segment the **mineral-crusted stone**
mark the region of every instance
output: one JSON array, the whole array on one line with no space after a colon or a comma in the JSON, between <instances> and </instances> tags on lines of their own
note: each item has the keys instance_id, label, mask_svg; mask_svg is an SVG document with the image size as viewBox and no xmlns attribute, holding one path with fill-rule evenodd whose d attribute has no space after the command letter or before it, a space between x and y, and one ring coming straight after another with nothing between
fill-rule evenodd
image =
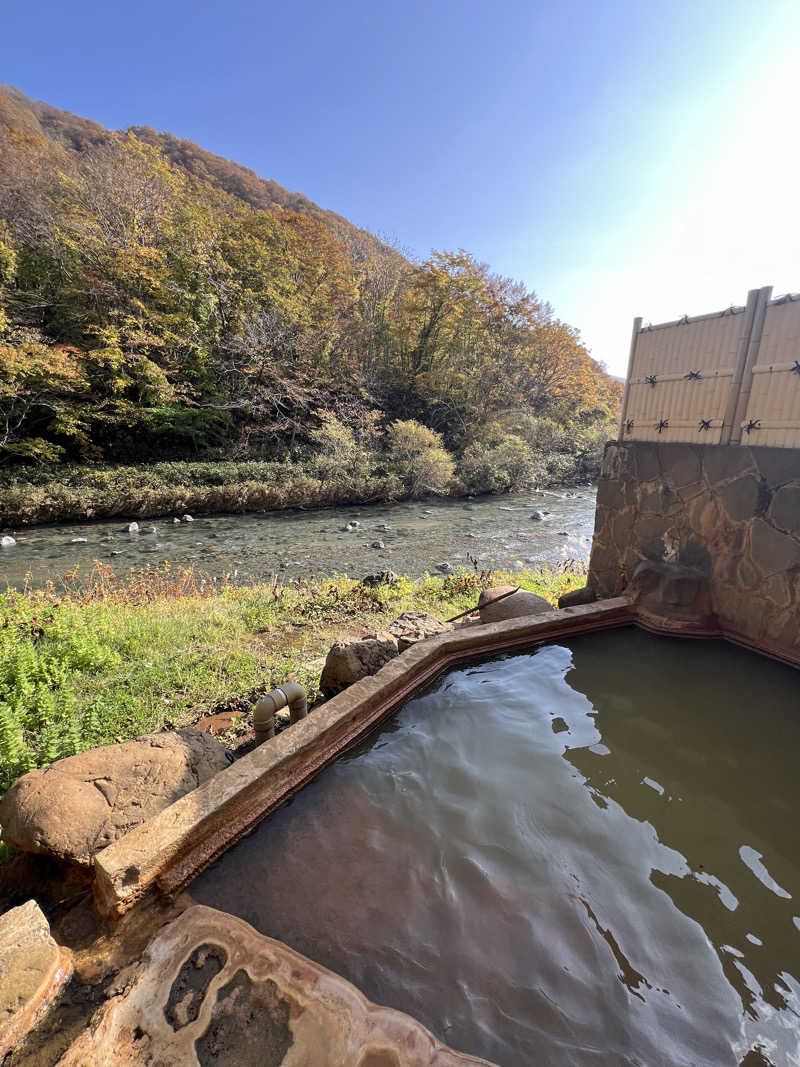
<instances>
[{"instance_id":1,"label":"mineral-crusted stone","mask_svg":"<svg viewBox=\"0 0 800 1067\"><path fill-rule=\"evenodd\" d=\"M31 900L25 904L11 909L0 917L0 1061L21 1042L25 1036L37 1023L72 974L71 954L58 946L51 936L48 923L35 901Z\"/></svg>"},{"instance_id":2,"label":"mineral-crusted stone","mask_svg":"<svg viewBox=\"0 0 800 1067\"><path fill-rule=\"evenodd\" d=\"M90 864L92 855L228 766L223 746L212 736L189 728L175 731L149 734L130 742L92 749L24 775L13 784L0 803L0 824L3 828L3 839L22 851L44 853L82 864Z\"/></svg>"},{"instance_id":3,"label":"mineral-crusted stone","mask_svg":"<svg viewBox=\"0 0 800 1067\"><path fill-rule=\"evenodd\" d=\"M496 622L554 611L548 601L533 593L523 590L513 591L515 586L499 586L486 589L481 593L478 604L481 623ZM495 603L487 603L505 594L511 594Z\"/></svg>"},{"instance_id":4,"label":"mineral-crusted stone","mask_svg":"<svg viewBox=\"0 0 800 1067\"><path fill-rule=\"evenodd\" d=\"M373 1004L343 978L276 941L262 935L237 918L204 906L193 906L161 931L145 952L142 961L127 972L121 991L98 1010L88 1027L59 1060L60 1067L83 1067L97 1062L112 1067L146 1063L185 1067L205 1067L212 1064L234 1064L238 1067L461 1067L488 1062L449 1049L410 1016Z\"/></svg>"}]
</instances>

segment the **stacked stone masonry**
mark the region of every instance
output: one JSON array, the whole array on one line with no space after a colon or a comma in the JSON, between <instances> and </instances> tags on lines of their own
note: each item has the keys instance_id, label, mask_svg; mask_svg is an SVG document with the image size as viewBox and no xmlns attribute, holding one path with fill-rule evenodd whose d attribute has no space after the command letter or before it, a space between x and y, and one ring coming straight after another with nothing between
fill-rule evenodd
<instances>
[{"instance_id":1,"label":"stacked stone masonry","mask_svg":"<svg viewBox=\"0 0 800 1067\"><path fill-rule=\"evenodd\" d=\"M730 635L797 662L800 655L800 449L629 442L607 445L598 492L595 530L588 581L594 595L603 598L629 593L651 603L655 614L704 618Z\"/></svg>"}]
</instances>

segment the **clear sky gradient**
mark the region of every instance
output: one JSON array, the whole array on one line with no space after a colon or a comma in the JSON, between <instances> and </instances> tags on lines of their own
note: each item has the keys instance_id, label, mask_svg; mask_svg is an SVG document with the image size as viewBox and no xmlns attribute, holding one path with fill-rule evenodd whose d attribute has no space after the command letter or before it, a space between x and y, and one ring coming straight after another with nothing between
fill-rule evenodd
<instances>
[{"instance_id":1,"label":"clear sky gradient","mask_svg":"<svg viewBox=\"0 0 800 1067\"><path fill-rule=\"evenodd\" d=\"M777 292L800 289L800 141L800 0L723 0L524 2L520 0L296 0L282 3L208 0L119 3L3 0L0 4L1 82L115 128L139 123L168 130L252 168L424 257L430 249L465 248L503 274L522 279L553 305L558 316L579 328L593 355L623 375L633 315L655 322L744 302L747 288L773 283Z\"/></svg>"}]
</instances>

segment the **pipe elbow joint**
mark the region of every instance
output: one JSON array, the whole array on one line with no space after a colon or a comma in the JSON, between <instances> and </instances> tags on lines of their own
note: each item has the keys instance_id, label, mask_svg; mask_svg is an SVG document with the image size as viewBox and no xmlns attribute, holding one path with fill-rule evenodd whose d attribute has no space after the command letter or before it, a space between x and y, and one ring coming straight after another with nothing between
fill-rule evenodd
<instances>
[{"instance_id":1,"label":"pipe elbow joint","mask_svg":"<svg viewBox=\"0 0 800 1067\"><path fill-rule=\"evenodd\" d=\"M304 688L297 683L288 682L259 699L254 708L253 715L253 725L257 743L261 743L266 740L275 736L275 715L277 711L288 705L290 713L290 722L293 724L307 715L307 696Z\"/></svg>"}]
</instances>

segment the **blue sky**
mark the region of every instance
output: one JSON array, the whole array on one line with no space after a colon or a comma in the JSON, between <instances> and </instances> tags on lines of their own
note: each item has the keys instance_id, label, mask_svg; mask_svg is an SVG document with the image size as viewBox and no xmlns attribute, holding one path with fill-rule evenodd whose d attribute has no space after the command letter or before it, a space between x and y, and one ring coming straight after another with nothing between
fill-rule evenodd
<instances>
[{"instance_id":1,"label":"blue sky","mask_svg":"<svg viewBox=\"0 0 800 1067\"><path fill-rule=\"evenodd\" d=\"M557 315L579 328L595 356L624 374L632 317L657 321L743 302L748 288L772 283L778 292L800 288L800 157L796 118L800 86L800 3L702 0L537 3L518 0L405 0L304 0L282 3L205 0L131 4L5 0L0 6L1 79L34 96L116 128L140 123L171 131L252 168L424 257L430 249L467 249L500 273L522 279L553 304Z\"/></svg>"}]
</instances>

